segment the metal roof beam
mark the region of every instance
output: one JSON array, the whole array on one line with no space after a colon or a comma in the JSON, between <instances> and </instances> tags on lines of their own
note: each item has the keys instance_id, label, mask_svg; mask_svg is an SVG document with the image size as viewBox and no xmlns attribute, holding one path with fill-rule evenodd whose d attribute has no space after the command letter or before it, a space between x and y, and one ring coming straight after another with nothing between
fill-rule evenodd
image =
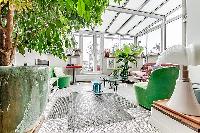
<instances>
[{"instance_id":1,"label":"metal roof beam","mask_svg":"<svg viewBox=\"0 0 200 133\"><path fill-rule=\"evenodd\" d=\"M159 19L163 19L164 17L164 15L161 15L153 13L149 13L147 12L134 10L126 8L118 7L114 6L110 6L105 10L113 11L121 13L123 13L135 15L149 17Z\"/></svg>"},{"instance_id":2,"label":"metal roof beam","mask_svg":"<svg viewBox=\"0 0 200 133\"><path fill-rule=\"evenodd\" d=\"M128 36L133 37L135 36L128 35L124 35L117 33L111 33L107 32L95 31L85 30L81 30L83 31L78 31L73 33L87 34L102 34L115 35L119 35L123 37L124 36Z\"/></svg>"},{"instance_id":3,"label":"metal roof beam","mask_svg":"<svg viewBox=\"0 0 200 133\"><path fill-rule=\"evenodd\" d=\"M170 11L165 15L166 17L170 15L175 12L181 8L182 8L182 5L181 4L179 5Z\"/></svg>"},{"instance_id":4,"label":"metal roof beam","mask_svg":"<svg viewBox=\"0 0 200 133\"><path fill-rule=\"evenodd\" d=\"M125 21L125 23L121 26L120 26L116 32L117 33L123 28L124 28L127 23L131 21L130 20L134 18L135 15L132 15L129 19ZM138 9L137 11L139 11L151 0L146 0Z\"/></svg>"},{"instance_id":5,"label":"metal roof beam","mask_svg":"<svg viewBox=\"0 0 200 133\"><path fill-rule=\"evenodd\" d=\"M140 33L141 32L145 32L145 30L150 28L162 20L159 19L157 20L146 27L138 33L136 35ZM183 6L181 5L179 5L173 9L166 14L165 17L167 17L178 10Z\"/></svg>"},{"instance_id":6,"label":"metal roof beam","mask_svg":"<svg viewBox=\"0 0 200 133\"><path fill-rule=\"evenodd\" d=\"M170 1L168 0L166 0L162 3L151 12L152 13L156 11L166 4L166 3ZM130 32L131 31L134 29L145 20L148 18L146 16L144 19L139 22L137 23L139 24L137 24L130 29L127 33L128 35Z\"/></svg>"},{"instance_id":7,"label":"metal roof beam","mask_svg":"<svg viewBox=\"0 0 200 133\"><path fill-rule=\"evenodd\" d=\"M162 24L160 24L158 25L153 27L149 29L145 29L144 31L140 32L134 36L141 36L153 31L157 30L157 29L161 28ZM165 24L168 24L181 18L182 18L182 15L178 15L178 16L172 18L168 20L167 20Z\"/></svg>"},{"instance_id":8,"label":"metal roof beam","mask_svg":"<svg viewBox=\"0 0 200 133\"><path fill-rule=\"evenodd\" d=\"M114 22L119 15L121 13L118 12L112 20L107 27L105 31L107 32L108 30ZM123 7L124 7L128 4L129 0L126 0L122 6Z\"/></svg>"}]
</instances>

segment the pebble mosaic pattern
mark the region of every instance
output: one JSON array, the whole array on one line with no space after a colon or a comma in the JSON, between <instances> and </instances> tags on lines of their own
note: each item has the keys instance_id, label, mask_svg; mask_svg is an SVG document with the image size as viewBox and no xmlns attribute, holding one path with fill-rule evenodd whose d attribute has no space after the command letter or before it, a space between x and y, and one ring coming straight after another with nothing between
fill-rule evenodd
<instances>
[{"instance_id":1,"label":"pebble mosaic pattern","mask_svg":"<svg viewBox=\"0 0 200 133\"><path fill-rule=\"evenodd\" d=\"M63 97L59 97L55 102L48 114L47 119L43 124L39 132L40 133L160 133L148 123L150 115L150 112L140 107L138 107L132 104L124 98L116 94L112 93L104 93L101 95L95 95L91 92L87 92L83 93L72 92L69 96Z\"/></svg>"}]
</instances>

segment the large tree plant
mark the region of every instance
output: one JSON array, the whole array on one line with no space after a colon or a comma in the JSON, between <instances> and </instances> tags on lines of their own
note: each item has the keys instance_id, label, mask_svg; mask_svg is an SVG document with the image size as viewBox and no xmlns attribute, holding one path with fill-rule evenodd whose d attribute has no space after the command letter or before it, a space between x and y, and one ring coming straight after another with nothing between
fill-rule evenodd
<instances>
[{"instance_id":1,"label":"large tree plant","mask_svg":"<svg viewBox=\"0 0 200 133\"><path fill-rule=\"evenodd\" d=\"M118 70L120 72L120 76L121 76L123 80L127 80L128 76L129 63L137 63L137 62L136 58L140 55L143 50L143 47L139 46L135 44L129 43L130 44L125 44L124 43L123 48L119 49L116 50L114 54L117 59L116 63L119 63L119 65L117 69L115 70Z\"/></svg>"},{"instance_id":2,"label":"large tree plant","mask_svg":"<svg viewBox=\"0 0 200 133\"><path fill-rule=\"evenodd\" d=\"M109 0L0 0L0 66L4 66L11 65L13 59L15 54L16 47L20 53L24 54L26 47L29 51L34 50L40 53L49 53L59 57L59 58L64 59L66 58L64 54L64 49L70 47L75 44L74 40L72 36L72 31L78 30L85 27L92 27L96 25L101 23L101 16L105 9L109 4ZM119 2L122 0L115 0L115 2Z\"/></svg>"}]
</instances>

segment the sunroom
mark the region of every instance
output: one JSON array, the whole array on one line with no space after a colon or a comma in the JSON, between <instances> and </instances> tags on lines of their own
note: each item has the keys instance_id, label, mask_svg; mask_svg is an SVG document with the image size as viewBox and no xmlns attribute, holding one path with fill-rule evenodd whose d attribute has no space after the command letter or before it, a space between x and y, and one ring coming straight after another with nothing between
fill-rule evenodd
<instances>
[{"instance_id":1,"label":"sunroom","mask_svg":"<svg viewBox=\"0 0 200 133\"><path fill-rule=\"evenodd\" d=\"M200 71L200 54L199 31L200 15L198 14L200 3L198 0L91 0L65 0L53 1L49 0L45 1L36 0L30 1L0 1L1 6L0 21L0 113L0 133L20 132L39 133L127 133L200 133L200 79L199 75Z\"/></svg>"}]
</instances>

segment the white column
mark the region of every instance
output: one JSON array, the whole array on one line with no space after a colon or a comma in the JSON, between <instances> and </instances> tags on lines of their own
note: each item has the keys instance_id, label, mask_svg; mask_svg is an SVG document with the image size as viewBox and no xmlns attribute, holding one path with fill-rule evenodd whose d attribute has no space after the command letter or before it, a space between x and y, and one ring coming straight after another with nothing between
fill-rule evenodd
<instances>
[{"instance_id":1,"label":"white column","mask_svg":"<svg viewBox=\"0 0 200 133\"><path fill-rule=\"evenodd\" d=\"M161 32L161 52L162 52L167 48L166 43L166 17L164 17L162 21Z\"/></svg>"},{"instance_id":2,"label":"white column","mask_svg":"<svg viewBox=\"0 0 200 133\"><path fill-rule=\"evenodd\" d=\"M164 48L163 39L163 27L161 27L161 53L162 53Z\"/></svg>"},{"instance_id":3,"label":"white column","mask_svg":"<svg viewBox=\"0 0 200 133\"><path fill-rule=\"evenodd\" d=\"M134 44L137 44L138 45L137 39L139 38L136 36L134 36Z\"/></svg>"},{"instance_id":4,"label":"white column","mask_svg":"<svg viewBox=\"0 0 200 133\"><path fill-rule=\"evenodd\" d=\"M166 42L166 17L164 17L163 22L163 47L165 51L167 49Z\"/></svg>"},{"instance_id":5,"label":"white column","mask_svg":"<svg viewBox=\"0 0 200 133\"><path fill-rule=\"evenodd\" d=\"M119 36L119 47L121 47L122 46L121 41L121 36Z\"/></svg>"},{"instance_id":6,"label":"white column","mask_svg":"<svg viewBox=\"0 0 200 133\"><path fill-rule=\"evenodd\" d=\"M97 36L95 33L93 36L93 72L96 72L97 70Z\"/></svg>"},{"instance_id":7,"label":"white column","mask_svg":"<svg viewBox=\"0 0 200 133\"><path fill-rule=\"evenodd\" d=\"M146 35L146 47L145 45L146 51L146 56L145 63L148 63L148 32Z\"/></svg>"},{"instance_id":8,"label":"white column","mask_svg":"<svg viewBox=\"0 0 200 133\"><path fill-rule=\"evenodd\" d=\"M104 55L104 34L101 34L100 37L100 49L101 53L100 56L101 60L100 64L101 72L103 72L103 67L104 63L103 65Z\"/></svg>"},{"instance_id":9,"label":"white column","mask_svg":"<svg viewBox=\"0 0 200 133\"><path fill-rule=\"evenodd\" d=\"M186 9L187 11L186 6L186 0L182 0L182 45L185 46L186 46L186 40L187 42L186 37L186 31L187 21L186 20L187 14Z\"/></svg>"},{"instance_id":10,"label":"white column","mask_svg":"<svg viewBox=\"0 0 200 133\"><path fill-rule=\"evenodd\" d=\"M80 56L80 65L83 65L83 36L80 32L79 34L79 49L81 49Z\"/></svg>"},{"instance_id":11,"label":"white column","mask_svg":"<svg viewBox=\"0 0 200 133\"><path fill-rule=\"evenodd\" d=\"M161 52L163 52L166 48L167 50L166 41L166 23L165 25L166 21L166 18L164 17L162 21L161 32Z\"/></svg>"}]
</instances>

